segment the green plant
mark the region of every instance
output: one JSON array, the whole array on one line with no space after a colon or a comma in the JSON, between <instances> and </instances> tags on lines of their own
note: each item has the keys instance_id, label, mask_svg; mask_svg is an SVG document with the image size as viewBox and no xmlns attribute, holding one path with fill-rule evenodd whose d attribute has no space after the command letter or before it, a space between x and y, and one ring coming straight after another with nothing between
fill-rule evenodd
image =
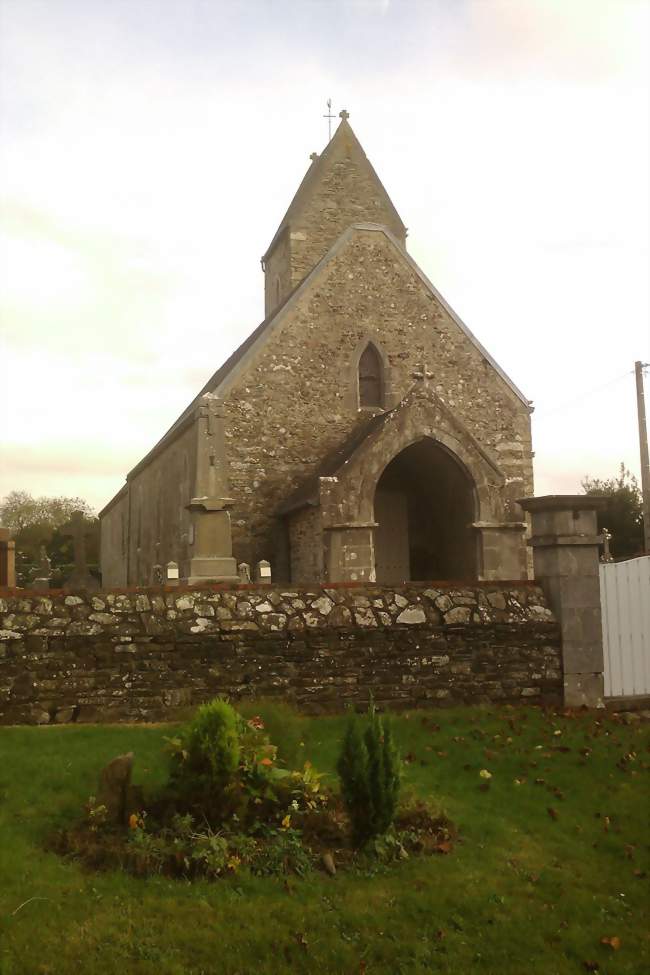
<instances>
[{"instance_id":1,"label":"green plant","mask_svg":"<svg viewBox=\"0 0 650 975\"><path fill-rule=\"evenodd\" d=\"M175 738L167 739L167 750L170 756L172 781L184 792L193 791L198 795L206 793L223 792L233 781L238 768L240 756L239 718L233 707L225 699L218 698L201 706L188 726Z\"/></svg>"},{"instance_id":2,"label":"green plant","mask_svg":"<svg viewBox=\"0 0 650 975\"><path fill-rule=\"evenodd\" d=\"M384 723L371 702L369 709L365 731L362 735L358 720L353 713L349 718L337 766L343 798L351 820L353 840L356 844L362 845L372 838L385 833L393 821L397 808L400 784L400 773L399 760L388 721Z\"/></svg>"},{"instance_id":3,"label":"green plant","mask_svg":"<svg viewBox=\"0 0 650 975\"><path fill-rule=\"evenodd\" d=\"M192 842L190 856L191 860L198 864L202 872L208 876L215 877L220 875L226 871L230 862L232 862L229 850L228 840L223 836L213 832L209 829L204 832L192 834Z\"/></svg>"},{"instance_id":4,"label":"green plant","mask_svg":"<svg viewBox=\"0 0 650 975\"><path fill-rule=\"evenodd\" d=\"M90 796L85 806L86 815L88 824L91 831L95 832L106 825L108 812L107 807L103 804L98 804L95 796Z\"/></svg>"},{"instance_id":5,"label":"green plant","mask_svg":"<svg viewBox=\"0 0 650 975\"><path fill-rule=\"evenodd\" d=\"M258 701L242 702L238 707L240 714L250 722L255 722L255 726L266 732L269 738L277 747L277 758L289 768L300 768L304 762L304 747L305 719L286 702L273 699L263 699Z\"/></svg>"},{"instance_id":6,"label":"green plant","mask_svg":"<svg viewBox=\"0 0 650 975\"><path fill-rule=\"evenodd\" d=\"M288 873L293 873L299 876L303 876L312 868L312 857L303 844L300 832L289 827L277 829L269 827L263 827L261 831L264 840L251 864L251 872L258 875L280 875Z\"/></svg>"}]
</instances>

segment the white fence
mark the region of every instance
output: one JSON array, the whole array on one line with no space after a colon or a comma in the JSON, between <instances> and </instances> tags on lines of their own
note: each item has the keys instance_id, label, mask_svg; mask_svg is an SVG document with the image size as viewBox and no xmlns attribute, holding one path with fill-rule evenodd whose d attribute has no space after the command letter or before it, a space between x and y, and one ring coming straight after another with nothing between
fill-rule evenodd
<instances>
[{"instance_id":1,"label":"white fence","mask_svg":"<svg viewBox=\"0 0 650 975\"><path fill-rule=\"evenodd\" d=\"M650 695L650 555L621 562L600 563L600 582L604 652L604 684L606 697Z\"/></svg>"}]
</instances>

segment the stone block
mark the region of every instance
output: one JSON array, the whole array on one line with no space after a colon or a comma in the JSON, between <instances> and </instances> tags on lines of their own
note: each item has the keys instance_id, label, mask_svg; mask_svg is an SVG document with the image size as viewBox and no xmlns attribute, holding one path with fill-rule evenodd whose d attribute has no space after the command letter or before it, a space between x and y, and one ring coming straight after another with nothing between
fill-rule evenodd
<instances>
[{"instance_id":1,"label":"stone block","mask_svg":"<svg viewBox=\"0 0 650 975\"><path fill-rule=\"evenodd\" d=\"M604 681L602 672L564 675L564 706L575 708L581 707L604 708Z\"/></svg>"}]
</instances>

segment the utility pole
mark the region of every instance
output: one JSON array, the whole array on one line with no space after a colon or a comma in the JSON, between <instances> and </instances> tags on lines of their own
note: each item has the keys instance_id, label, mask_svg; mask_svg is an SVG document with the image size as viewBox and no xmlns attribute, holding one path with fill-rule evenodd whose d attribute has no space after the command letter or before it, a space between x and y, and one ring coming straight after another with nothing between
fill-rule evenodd
<instances>
[{"instance_id":1,"label":"utility pole","mask_svg":"<svg viewBox=\"0 0 650 975\"><path fill-rule=\"evenodd\" d=\"M635 366L638 419L640 448L641 470L642 499L644 523L644 551L650 554L650 463L648 451L648 441L644 395L643 368L650 364L636 361Z\"/></svg>"}]
</instances>

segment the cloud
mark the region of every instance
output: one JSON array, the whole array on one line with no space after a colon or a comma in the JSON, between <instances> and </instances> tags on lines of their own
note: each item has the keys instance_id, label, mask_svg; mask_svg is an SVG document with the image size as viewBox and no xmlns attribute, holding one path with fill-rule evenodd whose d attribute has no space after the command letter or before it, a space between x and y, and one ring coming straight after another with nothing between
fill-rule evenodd
<instances>
[{"instance_id":1,"label":"cloud","mask_svg":"<svg viewBox=\"0 0 650 975\"><path fill-rule=\"evenodd\" d=\"M153 445L218 365L264 316L260 259L308 164L308 152L321 149L326 139L325 98L352 111L352 124L410 229L410 252L499 362L538 405L534 427L538 477L550 489L588 472L609 476L621 460L636 464L634 411L618 390L567 411L557 422L543 419L549 404L593 387L595 378L620 374L637 358L650 359L646 329L648 133L643 29L648 7L635 3L482 0L450 3L227 3L175 2L114 4L60 0L56 5L6 0L0 48L2 229L0 263L6 284L0 315L3 336L5 491L22 484L40 493L85 494L98 505L120 486L122 474Z\"/></svg>"}]
</instances>

